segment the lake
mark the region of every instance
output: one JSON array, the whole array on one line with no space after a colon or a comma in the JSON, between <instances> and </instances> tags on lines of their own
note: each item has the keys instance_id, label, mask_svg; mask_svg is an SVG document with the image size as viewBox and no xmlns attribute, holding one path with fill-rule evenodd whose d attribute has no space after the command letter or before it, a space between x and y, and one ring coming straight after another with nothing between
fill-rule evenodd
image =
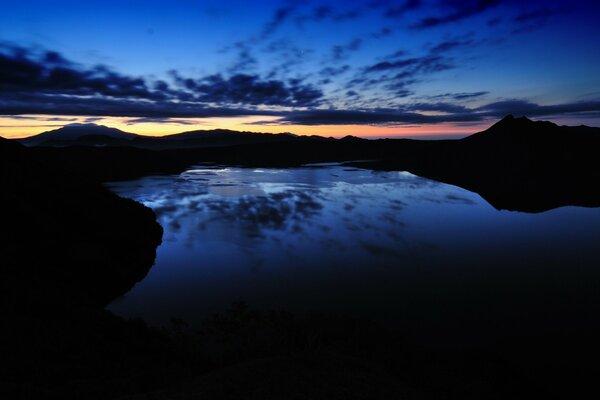
<instances>
[{"instance_id":1,"label":"lake","mask_svg":"<svg viewBox=\"0 0 600 400\"><path fill-rule=\"evenodd\" d=\"M537 214L496 210L475 193L404 172L382 172L336 164L325 164L283 169L245 168L201 164L176 176L153 176L127 182L108 183L108 187L119 195L139 201L154 210L164 230L163 243L158 247L155 267L129 292L107 307L121 317L140 317L153 325L165 325L175 316L193 325L212 314L224 311L236 300L258 309L283 309L297 313L315 312L373 319L421 332L443 332L449 337L468 336L472 339L489 332L536 332L546 329L585 329L595 324L598 308L600 208L564 207Z\"/></svg>"}]
</instances>

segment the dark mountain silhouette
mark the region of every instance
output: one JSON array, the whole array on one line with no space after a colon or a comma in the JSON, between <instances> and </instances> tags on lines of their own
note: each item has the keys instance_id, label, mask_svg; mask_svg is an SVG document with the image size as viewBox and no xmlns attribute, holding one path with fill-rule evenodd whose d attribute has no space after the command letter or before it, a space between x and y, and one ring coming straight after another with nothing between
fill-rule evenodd
<instances>
[{"instance_id":1,"label":"dark mountain silhouette","mask_svg":"<svg viewBox=\"0 0 600 400\"><path fill-rule=\"evenodd\" d=\"M245 138L251 136L262 137L269 136L287 138L293 138L297 136L291 133L270 134L268 133L243 132L224 129L215 129L213 130L200 130L190 131L164 136L161 138L169 140L178 140L201 139L213 139L217 138L222 139Z\"/></svg>"},{"instance_id":2,"label":"dark mountain silhouette","mask_svg":"<svg viewBox=\"0 0 600 400\"><path fill-rule=\"evenodd\" d=\"M564 126L560 126L548 121L533 121L525 117L516 118L511 115L510 114L486 130L466 137L462 141L474 143L485 143L489 145L506 146L516 146L522 144L533 144L537 141L539 145L549 144L553 142L561 142L565 144L572 143L579 145L578 141L592 141L600 139L600 129L583 126L574 127Z\"/></svg>"},{"instance_id":3,"label":"dark mountain silhouette","mask_svg":"<svg viewBox=\"0 0 600 400\"><path fill-rule=\"evenodd\" d=\"M226 146L241 144L289 141L296 139L296 135L289 133L272 134L266 133L244 132L223 129L205 130L196 130L158 137L145 136L128 133L117 129L94 124L71 124L59 129L46 132L30 137L17 140L23 144L29 146L63 147L70 146L108 146L117 147L122 146L152 149L186 148L203 147Z\"/></svg>"},{"instance_id":4,"label":"dark mountain silhouette","mask_svg":"<svg viewBox=\"0 0 600 400\"><path fill-rule=\"evenodd\" d=\"M106 140L115 142L120 141L128 142L138 137L138 135L122 131L118 129L95 124L70 124L61 128L44 132L40 134L18 140L23 144L27 146L48 145L66 145L83 140L92 143L96 140Z\"/></svg>"},{"instance_id":5,"label":"dark mountain silhouette","mask_svg":"<svg viewBox=\"0 0 600 400\"><path fill-rule=\"evenodd\" d=\"M403 143L388 141L388 145L396 150L394 155L387 154L370 163L362 165L374 168L394 170L406 170L418 175L459 186L478 193L496 208L519 211L538 212L566 205L595 207L600 206L600 188L591 183L600 179L597 153L600 146L600 128L559 126L550 122L532 121L524 117L518 118L509 115L488 129L460 140L453 140L422 142L415 141Z\"/></svg>"}]
</instances>

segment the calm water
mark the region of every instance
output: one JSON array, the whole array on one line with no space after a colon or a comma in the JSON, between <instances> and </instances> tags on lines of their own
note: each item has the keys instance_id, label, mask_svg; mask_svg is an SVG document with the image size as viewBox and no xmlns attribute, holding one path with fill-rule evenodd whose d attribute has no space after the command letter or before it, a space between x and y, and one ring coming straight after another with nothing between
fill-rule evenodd
<instances>
[{"instance_id":1,"label":"calm water","mask_svg":"<svg viewBox=\"0 0 600 400\"><path fill-rule=\"evenodd\" d=\"M415 326L444 327L450 318L455 326L500 329L498 325L524 326L534 320L536 326L560 321L585 325L598 311L597 285L600 260L600 209L566 207L539 214L497 211L475 193L403 172L377 172L334 164L287 169L257 169L211 166L200 166L176 176L148 177L134 181L108 184L119 195L132 198L154 209L165 232L154 266L144 280L108 307L115 313L127 317L141 317L155 325L165 324L174 316L192 323L229 307L233 301L243 301L259 309L283 308L295 312L315 311L371 318Z\"/></svg>"}]
</instances>

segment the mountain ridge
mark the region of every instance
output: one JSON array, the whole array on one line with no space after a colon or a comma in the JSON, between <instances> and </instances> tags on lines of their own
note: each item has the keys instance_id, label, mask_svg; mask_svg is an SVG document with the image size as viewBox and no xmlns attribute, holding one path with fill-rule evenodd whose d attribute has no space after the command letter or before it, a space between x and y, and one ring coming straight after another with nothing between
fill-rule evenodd
<instances>
[{"instance_id":1,"label":"mountain ridge","mask_svg":"<svg viewBox=\"0 0 600 400\"><path fill-rule=\"evenodd\" d=\"M327 140L360 141L367 139L349 135L336 139L331 137L313 135L307 136L297 135L289 132L275 133L240 131L219 128L206 130L194 130L159 136L148 136L136 134L105 126L91 123L87 124L69 124L57 129L43 132L33 136L14 140L29 147L34 146L56 146L60 147L72 145L103 146L128 146L152 148L180 148L185 142L185 146L195 147L231 145L278 141L303 140ZM600 137L600 129L583 125L575 126L560 125L547 121L534 121L524 116L518 117L509 114L486 129L456 140L466 142L476 142L489 141L499 145L520 143L524 141L549 139L556 140L562 135L568 134L574 138L584 138L589 134Z\"/></svg>"}]
</instances>

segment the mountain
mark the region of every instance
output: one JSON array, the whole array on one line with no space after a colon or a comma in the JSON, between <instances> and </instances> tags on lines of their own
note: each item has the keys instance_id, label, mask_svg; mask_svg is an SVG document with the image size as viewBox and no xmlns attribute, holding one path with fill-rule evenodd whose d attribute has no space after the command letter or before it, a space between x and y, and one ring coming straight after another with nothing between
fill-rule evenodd
<instances>
[{"instance_id":1,"label":"mountain","mask_svg":"<svg viewBox=\"0 0 600 400\"><path fill-rule=\"evenodd\" d=\"M27 146L50 145L62 146L70 144L80 141L92 143L103 142L128 142L140 136L138 135L125 132L118 129L95 124L70 124L61 128L44 132L40 134L19 140L19 142Z\"/></svg>"},{"instance_id":2,"label":"mountain","mask_svg":"<svg viewBox=\"0 0 600 400\"><path fill-rule=\"evenodd\" d=\"M215 129L213 130L200 130L190 131L164 136L160 138L167 140L178 140L201 139L232 139L237 138L260 137L273 137L289 139L298 136L291 133L282 133L276 134L251 132L245 131L238 131L223 129Z\"/></svg>"},{"instance_id":3,"label":"mountain","mask_svg":"<svg viewBox=\"0 0 600 400\"><path fill-rule=\"evenodd\" d=\"M509 115L486 130L459 140L433 141L416 141L404 144L389 142L390 148L395 147L395 153L391 155L385 154L369 166L373 168L392 170L405 170L424 177L459 186L477 193L496 208L529 212L539 212L567 205L594 207L600 206L600 187L592 182L600 182L600 166L597 153L600 146L600 128L560 126L546 121L533 121L524 117L517 118Z\"/></svg>"},{"instance_id":4,"label":"mountain","mask_svg":"<svg viewBox=\"0 0 600 400\"><path fill-rule=\"evenodd\" d=\"M583 126L560 126L548 121L533 121L525 117L520 117L516 118L512 115L508 115L496 123L486 130L469 136L463 139L464 142L515 146L519 144L536 142L540 145L548 144L552 142L559 142L563 143L581 140L586 141L600 139L600 129Z\"/></svg>"},{"instance_id":5,"label":"mountain","mask_svg":"<svg viewBox=\"0 0 600 400\"><path fill-rule=\"evenodd\" d=\"M166 149L226 146L244 144L280 142L294 140L299 137L290 133L271 134L267 133L244 132L222 129L189 131L160 137L143 136L125 132L118 129L94 124L71 124L58 129L46 132L17 141L29 147L34 146L59 147L72 146L123 146L154 149Z\"/></svg>"}]
</instances>

